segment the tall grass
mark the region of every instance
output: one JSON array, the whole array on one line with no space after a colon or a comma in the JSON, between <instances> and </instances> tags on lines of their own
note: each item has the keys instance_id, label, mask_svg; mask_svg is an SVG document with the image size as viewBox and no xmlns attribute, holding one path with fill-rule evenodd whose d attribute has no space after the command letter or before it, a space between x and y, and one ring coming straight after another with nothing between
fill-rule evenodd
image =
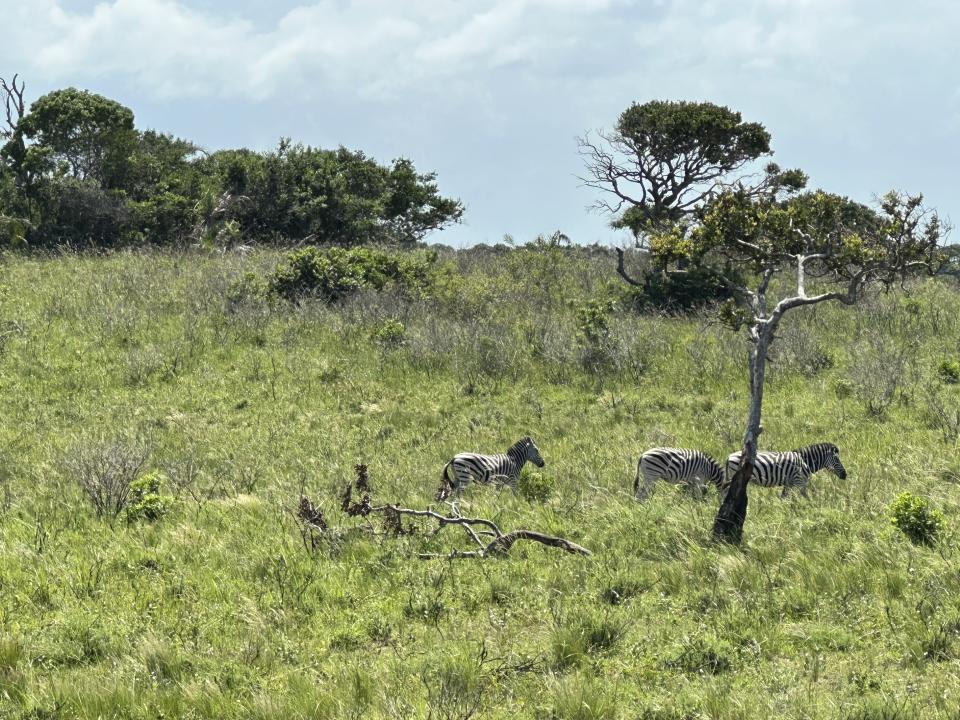
<instances>
[{"instance_id":1,"label":"tall grass","mask_svg":"<svg viewBox=\"0 0 960 720\"><path fill-rule=\"evenodd\" d=\"M0 326L4 329L0 368L0 717L454 717L465 718L932 717L957 713L960 702L956 435L945 431L931 402L955 402L938 368L960 356L960 296L953 286L933 280L855 308L821 307L789 317L773 350L762 445L782 449L827 439L838 444L850 477L815 476L810 500L781 501L775 491L752 490L745 548L716 547L708 538L717 496L698 502L669 485L639 505L629 490L638 454L651 445L694 446L721 458L738 447L745 404L744 341L709 318L635 313L625 301L610 258L596 251L549 249L446 254L455 271L426 298L361 293L338 304L273 302L231 291L246 273L264 274L280 260L277 254L126 253L104 256L3 257L0 267ZM371 536L340 514L337 496L355 463L368 463L377 499L421 507L430 503L442 464L459 450L501 451L525 433L534 436L547 463L539 480L550 492L516 494L473 485L464 501L471 514L567 536L595 552L585 559L521 544L499 561L420 561L417 552L444 552L460 540L453 530L393 538ZM144 472L159 472L176 500L157 522L110 523L96 517L75 475L77 452L130 438L151 448ZM933 547L916 546L890 525L888 507L902 491L923 496L946 517L942 536ZM305 546L294 516L302 489L339 530L315 547ZM886 345L908 349L878 412L875 380L889 369ZM609 304L603 334L584 329L584 308L599 300Z\"/></svg>"}]
</instances>

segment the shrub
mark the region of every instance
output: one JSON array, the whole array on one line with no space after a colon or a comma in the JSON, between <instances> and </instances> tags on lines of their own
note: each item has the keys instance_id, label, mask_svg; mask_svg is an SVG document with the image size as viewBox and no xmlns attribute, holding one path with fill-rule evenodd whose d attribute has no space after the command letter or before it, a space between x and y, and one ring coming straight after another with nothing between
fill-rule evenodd
<instances>
[{"instance_id":1,"label":"shrub","mask_svg":"<svg viewBox=\"0 0 960 720\"><path fill-rule=\"evenodd\" d=\"M372 333L373 340L379 344L386 347L397 347L405 344L406 336L406 329L401 321L390 318L383 321L376 326Z\"/></svg>"},{"instance_id":2,"label":"shrub","mask_svg":"<svg viewBox=\"0 0 960 720\"><path fill-rule=\"evenodd\" d=\"M942 382L949 384L955 384L960 383L960 361L952 359L944 359L939 365L937 371L938 376Z\"/></svg>"},{"instance_id":3,"label":"shrub","mask_svg":"<svg viewBox=\"0 0 960 720\"><path fill-rule=\"evenodd\" d=\"M553 495L555 488L555 482L551 476L539 471L534 471L525 466L521 472L518 482L517 490L521 497L530 502L545 502Z\"/></svg>"},{"instance_id":4,"label":"shrub","mask_svg":"<svg viewBox=\"0 0 960 720\"><path fill-rule=\"evenodd\" d=\"M132 522L140 520L146 520L151 522L161 519L168 511L174 499L171 495L162 494L163 476L158 472L154 471L132 482L130 486L129 504L127 508L127 521Z\"/></svg>"},{"instance_id":5,"label":"shrub","mask_svg":"<svg viewBox=\"0 0 960 720\"><path fill-rule=\"evenodd\" d=\"M899 495L895 502L890 507L890 515L892 524L903 532L913 543L931 546L935 544L944 526L944 517L940 511L931 507L928 499L906 492Z\"/></svg>"},{"instance_id":6,"label":"shrub","mask_svg":"<svg viewBox=\"0 0 960 720\"><path fill-rule=\"evenodd\" d=\"M126 507L130 498L131 485L137 477L149 454L147 450L140 446L117 443L103 443L89 447L77 447L66 460L67 468L73 475L93 507L97 516L114 520Z\"/></svg>"},{"instance_id":7,"label":"shrub","mask_svg":"<svg viewBox=\"0 0 960 720\"><path fill-rule=\"evenodd\" d=\"M268 287L272 293L291 301L311 296L331 302L335 302L361 289L382 290L389 287L414 295L424 294L434 283L436 253L419 254L384 251L360 247L347 249L335 247L325 249L309 246L289 253L268 278Z\"/></svg>"}]
</instances>

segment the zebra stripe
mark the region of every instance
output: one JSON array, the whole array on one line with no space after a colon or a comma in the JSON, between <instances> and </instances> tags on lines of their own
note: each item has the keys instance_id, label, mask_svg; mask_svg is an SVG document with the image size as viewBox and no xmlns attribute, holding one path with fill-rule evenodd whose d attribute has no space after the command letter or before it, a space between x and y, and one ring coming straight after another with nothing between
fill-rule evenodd
<instances>
[{"instance_id":1,"label":"zebra stripe","mask_svg":"<svg viewBox=\"0 0 960 720\"><path fill-rule=\"evenodd\" d=\"M698 450L679 448L654 448L645 452L639 459L634 484L634 494L640 499L649 498L654 489L654 483L658 480L664 480L675 484L686 483L697 498L701 498L705 487L704 480L711 482L719 487L723 479L723 471L719 464L710 456ZM644 480L641 488L641 476Z\"/></svg>"},{"instance_id":2,"label":"zebra stripe","mask_svg":"<svg viewBox=\"0 0 960 720\"><path fill-rule=\"evenodd\" d=\"M783 486L782 496L786 497L793 487L797 487L803 497L808 497L807 488L810 476L814 473L824 469L829 470L842 479L846 478L846 470L841 463L837 446L831 443L819 443L785 452L759 452L750 480L756 484L766 487ZM734 474L740 469L742 452L735 452L728 457L726 465L726 474L721 491L721 496L725 495Z\"/></svg>"},{"instance_id":3,"label":"zebra stripe","mask_svg":"<svg viewBox=\"0 0 960 720\"><path fill-rule=\"evenodd\" d=\"M457 495L473 480L479 483L487 483L494 482L500 485L508 484L515 493L520 472L525 463L529 461L541 468L545 463L532 439L528 436L519 440L503 454L489 455L470 453L458 453L444 467L441 474L441 488L436 498L442 500L452 492ZM452 467L453 477L448 477L448 470Z\"/></svg>"}]
</instances>

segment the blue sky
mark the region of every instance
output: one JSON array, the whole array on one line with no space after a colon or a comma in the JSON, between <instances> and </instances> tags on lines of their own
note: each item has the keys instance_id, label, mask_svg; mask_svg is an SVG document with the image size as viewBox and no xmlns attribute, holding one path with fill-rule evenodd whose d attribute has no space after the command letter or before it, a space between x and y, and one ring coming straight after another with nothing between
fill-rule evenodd
<instances>
[{"instance_id":1,"label":"blue sky","mask_svg":"<svg viewBox=\"0 0 960 720\"><path fill-rule=\"evenodd\" d=\"M18 72L26 80L28 99L71 84L107 95L134 109L138 126L171 132L211 149L243 146L266 150L284 135L315 146L360 148L381 160L410 156L421 170L436 170L442 192L462 198L467 208L464 224L431 237L455 245L499 241L506 232L523 241L560 228L577 242L628 243L630 238L606 226L610 218L587 209L597 196L576 179L582 167L574 138L593 128L610 127L628 104L656 99L706 100L732 107L770 130L777 163L806 170L813 184L866 202L890 189L923 193L942 216L960 224L960 4L951 0L902 2L845 0L285 0L269 2L197 0L0 0L0 16L8 22L0 52L0 77Z\"/></svg>"}]
</instances>

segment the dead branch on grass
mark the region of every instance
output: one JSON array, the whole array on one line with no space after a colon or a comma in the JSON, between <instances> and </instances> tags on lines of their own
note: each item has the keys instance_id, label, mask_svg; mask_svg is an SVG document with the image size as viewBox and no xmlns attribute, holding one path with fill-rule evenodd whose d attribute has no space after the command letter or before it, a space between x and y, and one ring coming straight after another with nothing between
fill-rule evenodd
<instances>
[{"instance_id":1,"label":"dead branch on grass","mask_svg":"<svg viewBox=\"0 0 960 720\"><path fill-rule=\"evenodd\" d=\"M435 559L484 558L507 555L517 541L526 540L561 549L569 553L587 556L592 555L591 551L567 539L527 529L517 529L504 533L496 523L486 518L463 517L454 509L450 515L435 511L431 506L426 509L405 508L395 504L373 505L371 500L373 492L370 485L367 465L355 465L356 480L347 483L340 495L340 508L347 516L367 518L372 515L379 515L382 519L384 535L391 537L416 534L417 526L412 523L404 526L401 518L406 517L429 520L437 525L430 536L436 535L447 526L460 526L476 547L469 550L455 548L446 553L418 553L418 559ZM311 527L311 532L325 532L329 529L324 521L322 528L309 520L314 507L308 498L301 492L299 519L302 525ZM353 501L354 491L362 494L361 500ZM368 529L375 533L373 526L369 524Z\"/></svg>"}]
</instances>

